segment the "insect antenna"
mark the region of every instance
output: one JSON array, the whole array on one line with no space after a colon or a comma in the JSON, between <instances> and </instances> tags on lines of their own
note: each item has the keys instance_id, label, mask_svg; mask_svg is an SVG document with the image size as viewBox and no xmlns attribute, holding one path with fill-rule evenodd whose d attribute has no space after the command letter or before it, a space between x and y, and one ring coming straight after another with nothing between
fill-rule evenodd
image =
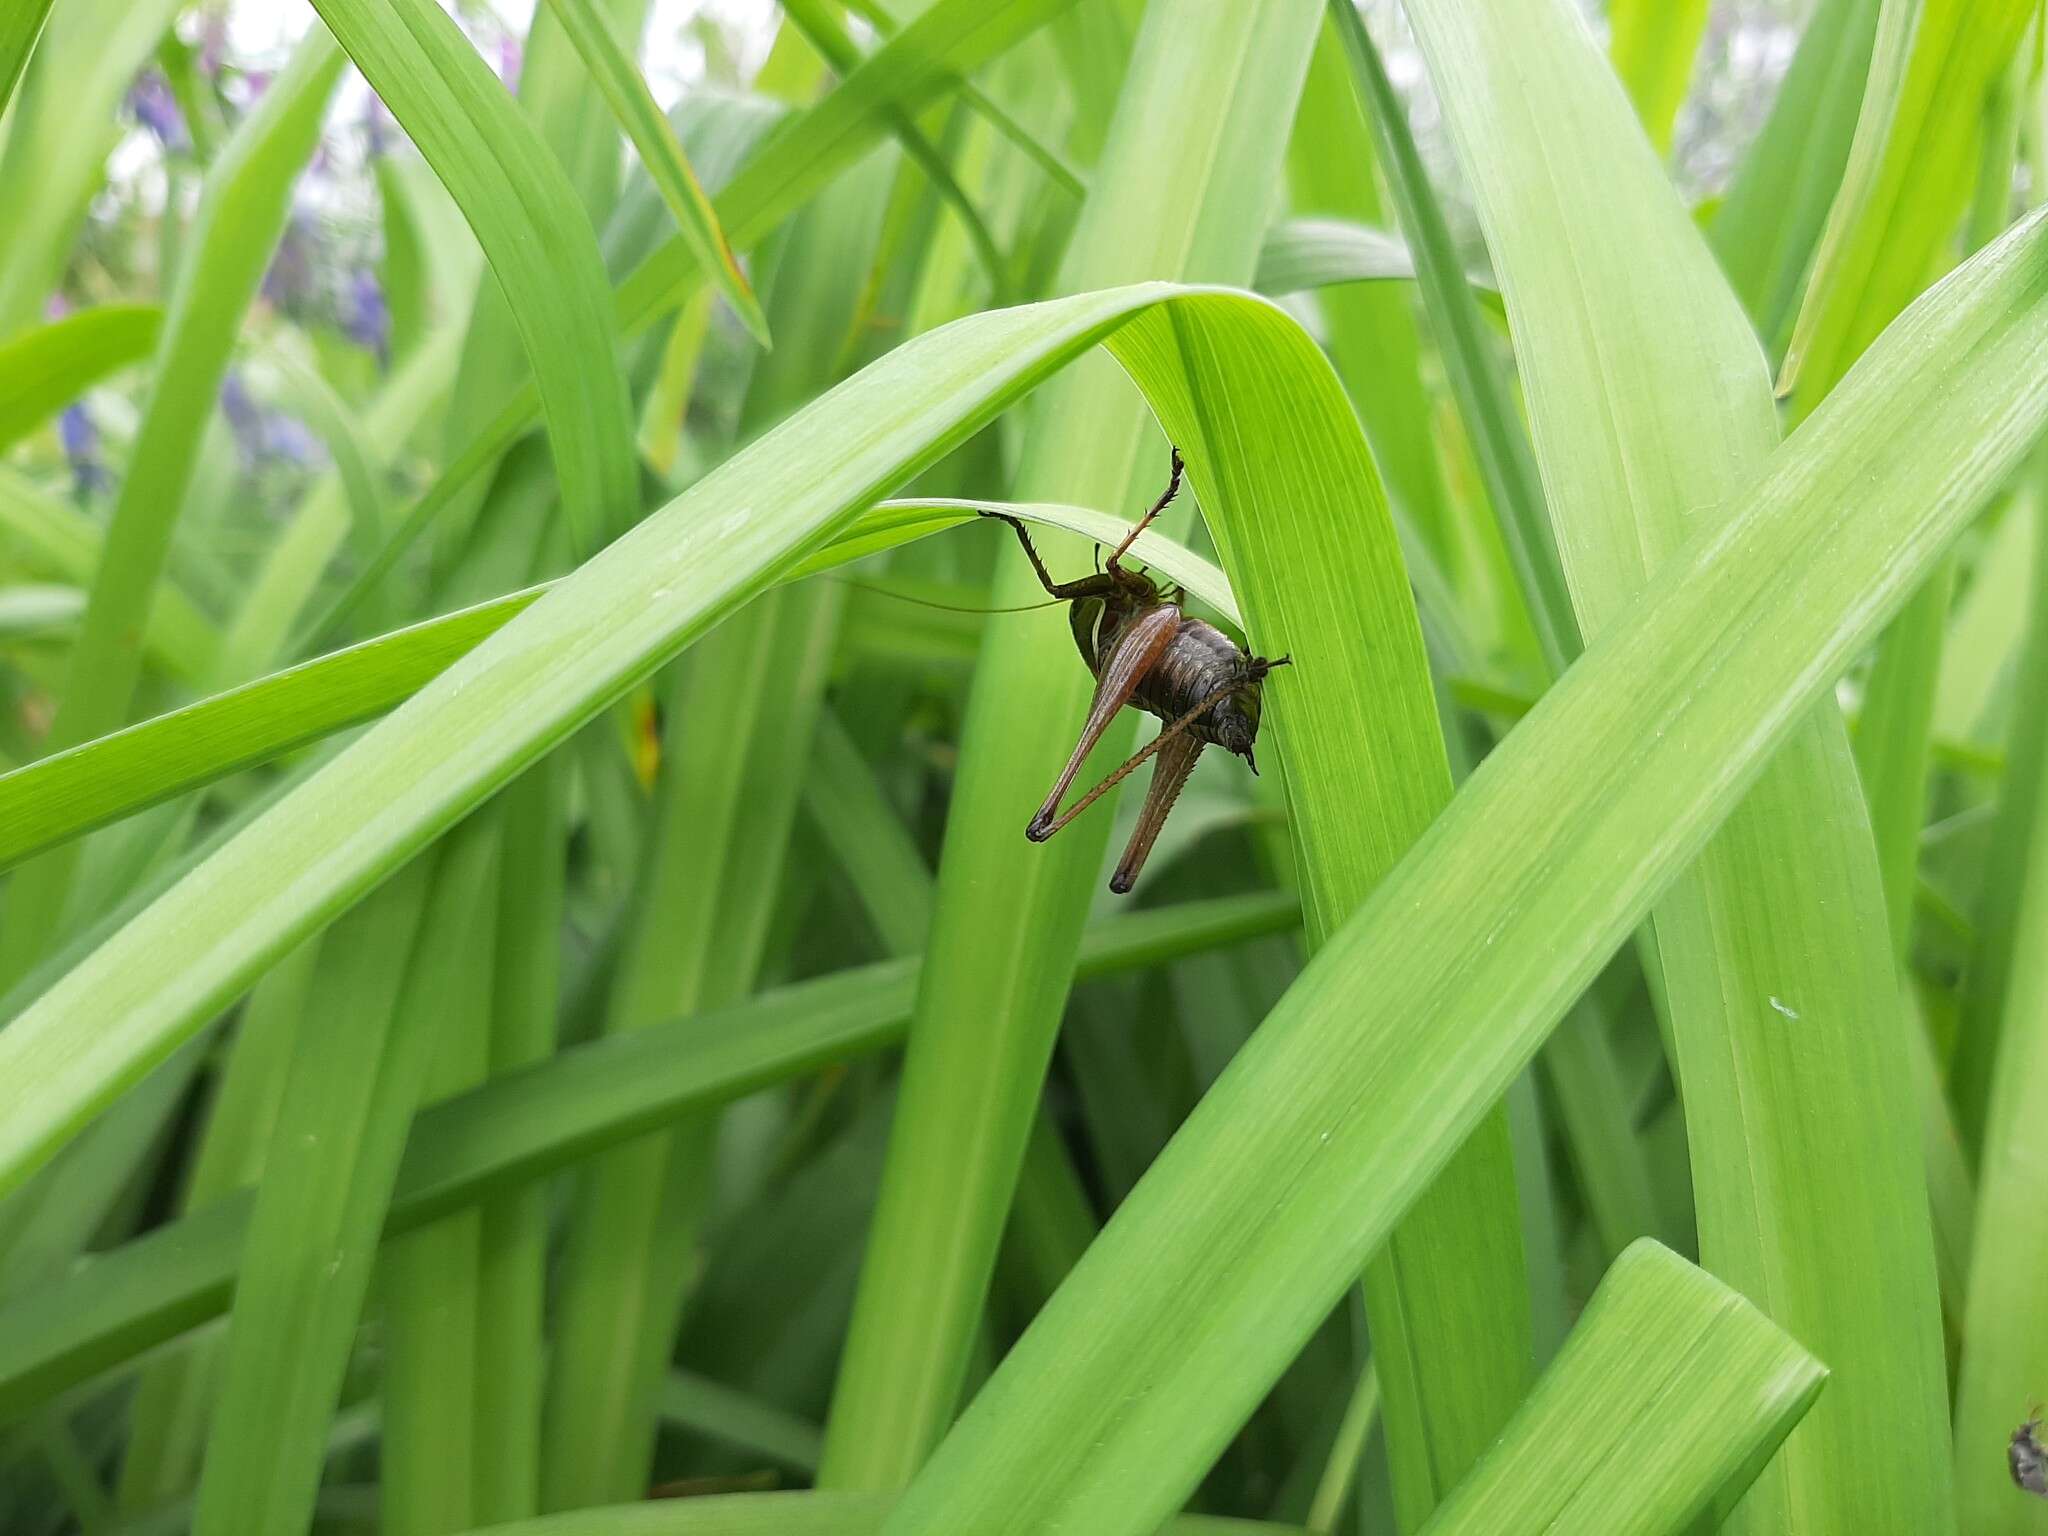
<instances>
[{"instance_id":1,"label":"insect antenna","mask_svg":"<svg viewBox=\"0 0 2048 1536\"><path fill-rule=\"evenodd\" d=\"M827 576L835 583L937 610L978 615L1028 612L1060 605L1065 599L1053 598L1027 604L1006 606L980 606L951 604L906 593L886 586L841 576Z\"/></svg>"}]
</instances>

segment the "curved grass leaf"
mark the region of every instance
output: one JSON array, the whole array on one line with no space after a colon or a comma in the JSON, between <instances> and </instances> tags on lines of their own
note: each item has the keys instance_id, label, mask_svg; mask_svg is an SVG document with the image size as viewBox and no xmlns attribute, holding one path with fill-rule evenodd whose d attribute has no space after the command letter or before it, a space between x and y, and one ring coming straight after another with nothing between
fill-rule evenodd
<instances>
[{"instance_id":1,"label":"curved grass leaf","mask_svg":"<svg viewBox=\"0 0 2048 1536\"><path fill-rule=\"evenodd\" d=\"M1692 1529L1711 1503L1738 1493L1809 1407L1827 1379L1821 1364L1740 1295L1654 1242L1642 1239L1621 1254L1605 1275L1560 1353L1496 1444L1425 1529L1427 1536L1482 1536L1505 1531L1599 1531L1605 1536L1671 1536Z\"/></svg>"},{"instance_id":2,"label":"curved grass leaf","mask_svg":"<svg viewBox=\"0 0 2048 1536\"><path fill-rule=\"evenodd\" d=\"M389 711L538 599L553 584L541 584L390 633L224 692L0 776L0 869L107 823ZM792 581L972 520L983 505L1113 545L1130 527L1114 517L1084 508L921 499L885 503L857 520L847 533L788 572ZM1167 573L1241 629L1235 601L1216 566L1150 529L1133 546L1138 558Z\"/></svg>"},{"instance_id":3,"label":"curved grass leaf","mask_svg":"<svg viewBox=\"0 0 2048 1536\"><path fill-rule=\"evenodd\" d=\"M1700 862L1660 903L1652 931L1696 1194L1702 1261L1816 1351L1837 1381L1750 1493L1745 1514L1759 1530L1904 1524L1933 1533L1949 1518L1938 1300L1905 1019L1860 788L1839 711L1825 704L1789 742ZM1688 538L1734 512L1779 435L1769 378L1756 337L1569 5L1420 1L1411 9L1503 283L1537 451L1581 628L1592 638ZM1524 89L1501 93L1487 84L1512 67Z\"/></svg>"},{"instance_id":4,"label":"curved grass leaf","mask_svg":"<svg viewBox=\"0 0 2048 1536\"><path fill-rule=\"evenodd\" d=\"M580 549L587 553L624 527L638 501L630 406L616 360L618 338L601 258L586 214L562 168L449 16L427 0L316 0L314 6L443 181L473 228L511 307L544 412L565 508Z\"/></svg>"},{"instance_id":5,"label":"curved grass leaf","mask_svg":"<svg viewBox=\"0 0 2048 1536\"><path fill-rule=\"evenodd\" d=\"M389 1206L386 1235L406 1232L453 1211L523 1185L591 1154L742 1095L900 1042L911 1014L920 960L914 956L764 993L742 1004L564 1052L542 1067L506 1075L456 1099L424 1109L415 1124ZM94 1259L58 1283L0 1307L0 1413L10 1418L225 1311L244 1246L252 1196L242 1191ZM1084 931L1076 974L1085 979L1165 963L1177 957L1295 927L1300 905L1290 894L1263 894L1179 904L1103 920Z\"/></svg>"},{"instance_id":6,"label":"curved grass leaf","mask_svg":"<svg viewBox=\"0 0 2048 1536\"><path fill-rule=\"evenodd\" d=\"M108 305L82 310L22 334L0 347L0 450L4 450L117 369L142 361L154 350L163 322L163 311L155 305Z\"/></svg>"},{"instance_id":7,"label":"curved grass leaf","mask_svg":"<svg viewBox=\"0 0 2048 1536\"><path fill-rule=\"evenodd\" d=\"M1136 1536L1172 1510L1409 1204L1526 1063L1556 1019L1750 788L1772 750L1797 726L2048 422L2048 381L2038 362L2048 338L2048 221L2035 219L1973 261L1906 314L1737 501L1738 515L1675 553L1470 779L1413 850L1318 955L1227 1069L955 1426L884 1528L892 1536L1039 1531L1063 1522L1106 1536Z\"/></svg>"},{"instance_id":8,"label":"curved grass leaf","mask_svg":"<svg viewBox=\"0 0 2048 1536\"><path fill-rule=\"evenodd\" d=\"M1396 235L1344 220L1323 218L1295 218L1281 222L1268 232L1260 254L1254 285L1259 291L1274 296L1350 282L1413 279L1416 266L1406 244Z\"/></svg>"},{"instance_id":9,"label":"curved grass leaf","mask_svg":"<svg viewBox=\"0 0 2048 1536\"><path fill-rule=\"evenodd\" d=\"M593 0L548 0L548 4L573 42L674 217L681 237L699 264L756 339L766 346L771 342L760 304L731 250L712 205L629 52Z\"/></svg>"}]
</instances>

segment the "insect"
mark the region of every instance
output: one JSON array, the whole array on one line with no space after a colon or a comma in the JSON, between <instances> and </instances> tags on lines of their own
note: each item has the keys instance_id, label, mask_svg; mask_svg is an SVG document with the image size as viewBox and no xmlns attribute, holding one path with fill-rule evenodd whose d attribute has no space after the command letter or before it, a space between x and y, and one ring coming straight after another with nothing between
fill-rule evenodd
<instances>
[{"instance_id":1,"label":"insect","mask_svg":"<svg viewBox=\"0 0 2048 1536\"><path fill-rule=\"evenodd\" d=\"M1253 749L1260 722L1262 685L1267 675L1292 659L1251 656L1218 628L1182 612L1183 589L1158 584L1145 572L1122 563L1136 538L1174 498L1180 486L1184 463L1175 449L1166 490L1094 574L1063 583L1052 580L1021 521L1005 513L983 511L1013 527L1046 593L1069 604L1070 629L1083 660L1098 682L1081 735L1052 789L1025 829L1029 841L1045 842L1150 757L1159 758L1135 829L1109 884L1113 893L1129 893L1203 746L1214 743L1243 758L1257 772ZM1061 815L1058 808L1088 753L1126 703L1165 721L1160 734Z\"/></svg>"},{"instance_id":2,"label":"insect","mask_svg":"<svg viewBox=\"0 0 2048 1536\"><path fill-rule=\"evenodd\" d=\"M2014 1484L2026 1491L2048 1499L2048 1448L2038 1436L2042 1422L2039 1408L2013 1433L2008 1449L2009 1468Z\"/></svg>"}]
</instances>

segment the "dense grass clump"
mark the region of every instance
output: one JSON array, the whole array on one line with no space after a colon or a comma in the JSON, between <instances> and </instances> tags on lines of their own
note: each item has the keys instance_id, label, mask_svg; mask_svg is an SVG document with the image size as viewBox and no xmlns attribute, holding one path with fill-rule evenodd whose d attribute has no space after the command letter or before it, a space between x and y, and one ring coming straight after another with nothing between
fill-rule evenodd
<instances>
[{"instance_id":1,"label":"dense grass clump","mask_svg":"<svg viewBox=\"0 0 2048 1536\"><path fill-rule=\"evenodd\" d=\"M1381 0L727 0L687 19L651 0L23 0L0 14L0 1531L886 1536L1575 1533L2044 1536L2038 1405L2048 1390L2048 482L2048 155L2039 7L2025 0ZM1069 802L1137 756L1134 777L1040 840L1083 724Z\"/></svg>"}]
</instances>

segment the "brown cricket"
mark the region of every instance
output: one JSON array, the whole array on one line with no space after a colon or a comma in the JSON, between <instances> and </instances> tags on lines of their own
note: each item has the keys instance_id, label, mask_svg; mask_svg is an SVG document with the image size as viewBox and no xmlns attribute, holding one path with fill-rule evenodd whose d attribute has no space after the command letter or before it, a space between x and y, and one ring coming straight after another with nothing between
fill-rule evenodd
<instances>
[{"instance_id":1,"label":"brown cricket","mask_svg":"<svg viewBox=\"0 0 2048 1536\"><path fill-rule=\"evenodd\" d=\"M1052 580L1021 521L1005 513L983 511L1013 527L1046 593L1069 604L1070 629L1083 660L1098 683L1078 741L1048 796L1025 828L1034 843L1049 839L1148 758L1159 757L1136 827L1111 880L1110 890L1129 893L1170 811L1204 746L1212 743L1242 757L1257 772L1253 749L1260 722L1263 679L1274 669L1291 663L1287 655L1272 660L1249 654L1215 626L1182 612L1183 589L1158 584L1145 572L1122 563L1136 538L1173 499L1180 486L1184 463L1175 448L1166 490L1094 574L1063 583ZM1126 703L1165 721L1161 733L1061 815L1058 808L1088 753Z\"/></svg>"}]
</instances>

